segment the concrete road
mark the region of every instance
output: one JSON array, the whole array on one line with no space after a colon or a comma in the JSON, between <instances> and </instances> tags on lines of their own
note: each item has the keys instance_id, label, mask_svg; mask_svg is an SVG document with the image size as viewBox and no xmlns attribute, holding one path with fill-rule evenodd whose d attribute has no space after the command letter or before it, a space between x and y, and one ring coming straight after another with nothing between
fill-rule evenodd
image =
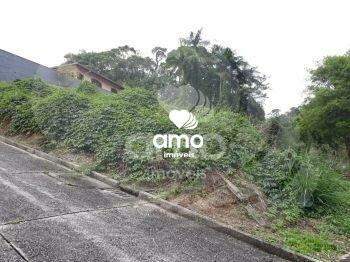
<instances>
[{"instance_id":1,"label":"concrete road","mask_svg":"<svg viewBox=\"0 0 350 262\"><path fill-rule=\"evenodd\" d=\"M165 211L152 204L147 203L98 181L74 173L64 168L60 168L45 160L36 157L16 148L0 143L0 261L140 261L282 261L282 259L268 254L240 241L201 225Z\"/></svg>"}]
</instances>

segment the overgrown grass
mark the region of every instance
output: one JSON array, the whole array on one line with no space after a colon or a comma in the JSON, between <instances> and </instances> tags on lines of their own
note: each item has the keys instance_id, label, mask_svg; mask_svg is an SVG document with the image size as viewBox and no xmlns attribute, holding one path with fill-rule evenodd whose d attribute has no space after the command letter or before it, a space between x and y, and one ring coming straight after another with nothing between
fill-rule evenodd
<instances>
[{"instance_id":1,"label":"overgrown grass","mask_svg":"<svg viewBox=\"0 0 350 262\"><path fill-rule=\"evenodd\" d=\"M307 232L303 232L297 229L293 229L289 230L282 230L281 234L285 243L290 247L295 250L301 253L308 254L318 253L321 252L325 253L335 251L337 250L337 247L325 236L319 234L315 234Z\"/></svg>"},{"instance_id":2,"label":"overgrown grass","mask_svg":"<svg viewBox=\"0 0 350 262\"><path fill-rule=\"evenodd\" d=\"M337 261L338 257L346 252L347 252L347 245L350 241L344 241L341 237L333 234L325 228L327 224L320 223L325 227L316 231L309 228L297 227L298 226L288 227L286 225L278 223L274 225L272 230L268 229L260 228L255 231L255 234L271 243L284 246L291 250L314 257L320 258L323 261Z\"/></svg>"}]
</instances>

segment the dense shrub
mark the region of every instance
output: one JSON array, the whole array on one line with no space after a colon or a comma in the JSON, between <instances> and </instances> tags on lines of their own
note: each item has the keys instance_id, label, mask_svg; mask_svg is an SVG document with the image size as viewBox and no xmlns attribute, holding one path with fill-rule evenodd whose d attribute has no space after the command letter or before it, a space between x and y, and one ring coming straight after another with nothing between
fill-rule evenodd
<instances>
[{"instance_id":1,"label":"dense shrub","mask_svg":"<svg viewBox=\"0 0 350 262\"><path fill-rule=\"evenodd\" d=\"M125 142L124 138L116 134L113 135L108 137L101 137L96 146L96 156L97 166L98 170L105 170L108 168L118 168L119 172L124 162L124 150Z\"/></svg>"},{"instance_id":2,"label":"dense shrub","mask_svg":"<svg viewBox=\"0 0 350 262\"><path fill-rule=\"evenodd\" d=\"M134 171L139 168L144 170L144 165L148 164L153 158L149 155L145 154L147 146L152 142L152 138L154 134L167 132L171 127L166 115L162 114L159 108L152 110L144 108L138 110L134 108L124 111L120 109L127 105L118 105L109 116L115 120L107 123L106 128L97 134L97 161L116 166L116 159L123 159ZM122 146L123 151L126 146L131 146L132 148L128 147L123 156L116 157L116 154L120 154ZM138 144L142 145L139 151L134 147Z\"/></svg>"},{"instance_id":3,"label":"dense shrub","mask_svg":"<svg viewBox=\"0 0 350 262\"><path fill-rule=\"evenodd\" d=\"M251 179L258 183L268 197L273 201L282 201L289 197L290 191L290 184L293 178L294 169L296 164L294 161L292 153L283 151L273 150L266 149L266 151L262 152L258 159L252 162L251 165L246 166L244 170L251 176Z\"/></svg>"},{"instance_id":4,"label":"dense shrub","mask_svg":"<svg viewBox=\"0 0 350 262\"><path fill-rule=\"evenodd\" d=\"M199 132L207 135L207 139L209 142L205 149L210 154L218 154L219 158L215 159L209 159L205 164L224 169L232 167L236 168L240 168L250 162L264 146L264 140L261 134L252 124L246 116L227 110L218 110L220 111L213 112L204 117L200 123L199 127L195 132Z\"/></svg>"},{"instance_id":5,"label":"dense shrub","mask_svg":"<svg viewBox=\"0 0 350 262\"><path fill-rule=\"evenodd\" d=\"M350 182L344 179L343 175L338 171L333 169L327 160L317 157L304 156L305 161L302 164L298 174L295 180L294 188L298 195L301 203L303 207L321 214L327 213L334 211L350 209Z\"/></svg>"},{"instance_id":6,"label":"dense shrub","mask_svg":"<svg viewBox=\"0 0 350 262\"><path fill-rule=\"evenodd\" d=\"M34 79L32 78L27 78L29 79L17 80L13 82L13 83L16 89L18 90L18 89L26 91L30 93L35 96L45 96L49 94L50 92L50 88L48 84L47 84L39 78Z\"/></svg>"},{"instance_id":7,"label":"dense shrub","mask_svg":"<svg viewBox=\"0 0 350 262\"><path fill-rule=\"evenodd\" d=\"M13 116L9 126L10 130L9 131L14 134L31 134L39 131L37 124L34 118L34 114L31 100L26 103L21 105L16 106L16 108L15 115Z\"/></svg>"},{"instance_id":8,"label":"dense shrub","mask_svg":"<svg viewBox=\"0 0 350 262\"><path fill-rule=\"evenodd\" d=\"M83 93L89 94L93 94L97 92L97 86L92 83L88 81L82 81L78 87L77 86L77 91Z\"/></svg>"},{"instance_id":9,"label":"dense shrub","mask_svg":"<svg viewBox=\"0 0 350 262\"><path fill-rule=\"evenodd\" d=\"M33 106L34 102L38 97L42 97L50 93L50 89L48 85L39 79L26 79L22 80L15 81L11 84L7 84L3 83L0 86L0 119L10 122L9 129L10 133L32 133L38 131L36 123L34 119L34 114L32 106Z\"/></svg>"},{"instance_id":10,"label":"dense shrub","mask_svg":"<svg viewBox=\"0 0 350 262\"><path fill-rule=\"evenodd\" d=\"M2 88L2 92L0 92L0 118L4 121L10 121L15 115L17 106L20 106L24 104L29 103L28 102L30 98L29 93L25 91L20 89L16 89L15 87L11 86L5 86Z\"/></svg>"},{"instance_id":11,"label":"dense shrub","mask_svg":"<svg viewBox=\"0 0 350 262\"><path fill-rule=\"evenodd\" d=\"M126 89L118 93L118 97L120 100L125 102L130 107L134 106L139 107L144 107L150 109L152 109L158 107L158 102L156 98L156 95L152 92L143 88L126 88Z\"/></svg>"},{"instance_id":12,"label":"dense shrub","mask_svg":"<svg viewBox=\"0 0 350 262\"><path fill-rule=\"evenodd\" d=\"M87 111L73 123L68 137L66 140L67 145L74 150L95 154L97 165L100 170L110 167L115 168L119 165L127 165L129 173L139 170L144 170L146 165L151 161L151 158L140 158L139 156L144 155L142 147L140 152L136 152L134 147L131 155L127 153L131 150L125 150L126 143L143 142L151 142L150 134L164 133L170 130L173 126L168 119L167 114L163 112L154 96L151 92L141 88L128 88L116 94L111 94L107 96L103 94L96 94L91 98L92 104L91 108ZM143 175L147 175L145 171Z\"/></svg>"},{"instance_id":13,"label":"dense shrub","mask_svg":"<svg viewBox=\"0 0 350 262\"><path fill-rule=\"evenodd\" d=\"M84 97L73 91L69 90L63 90L59 89L54 91L51 95L37 101L34 107L35 116L34 116L39 128L44 135L50 140L61 142L66 138L70 131L72 125L74 121L78 119L83 115L84 111L88 110L89 106L89 101Z\"/></svg>"},{"instance_id":14,"label":"dense shrub","mask_svg":"<svg viewBox=\"0 0 350 262\"><path fill-rule=\"evenodd\" d=\"M164 132L171 127L166 115L159 107L157 102L149 91L138 88L133 89L127 89L122 91L116 95L112 94L113 100L109 100L102 102L99 98L94 98L93 106L74 122L70 130L69 136L67 140L67 144L74 149L91 153L98 151L97 158L105 163L109 162L114 163L115 155L114 150L110 149L114 147L118 149L120 145L124 145L126 140L133 135L140 135L140 140L146 134Z\"/></svg>"},{"instance_id":15,"label":"dense shrub","mask_svg":"<svg viewBox=\"0 0 350 262\"><path fill-rule=\"evenodd\" d=\"M127 88L117 94L108 95L92 92L90 84L83 82L77 90L66 90L48 87L42 82L35 80L24 80L15 82L15 87L11 91L5 92L3 105L7 110L4 114L10 116L12 120L12 129L17 132L25 132L38 130L44 134L48 140L59 143L63 142L73 150L96 154L96 158L100 165L109 166L116 166L118 161L123 161L133 172L144 170L145 166L149 166L161 159L161 152L156 152L159 158L153 154L147 155L142 151L151 143L153 134L172 133L178 133L173 124L169 121L167 113L159 105L154 93L141 88ZM228 110L221 110L210 114L200 119L200 124L196 131L187 130L189 134L196 132L207 136L209 143L205 149L206 154L202 152L196 152L204 160L199 162L196 158L183 161L169 160L170 165L196 176L203 173L205 169L210 168L221 169L236 168L244 165L253 159L263 145L261 135L245 116L233 113ZM213 138L214 134L220 136L219 140ZM220 156L215 158L213 155ZM147 157L138 157L143 155Z\"/></svg>"},{"instance_id":16,"label":"dense shrub","mask_svg":"<svg viewBox=\"0 0 350 262\"><path fill-rule=\"evenodd\" d=\"M350 209L350 183L346 181L340 172L335 169L324 157L318 157L308 154L297 153L291 150L284 151L276 150L269 150L260 160L255 162L252 167L245 169L251 176L253 180L257 182L274 204L281 205L288 203L292 205L297 204L302 211L306 214L312 214L316 215Z\"/></svg>"},{"instance_id":17,"label":"dense shrub","mask_svg":"<svg viewBox=\"0 0 350 262\"><path fill-rule=\"evenodd\" d=\"M66 142L68 146L78 151L84 151L88 153L91 153L95 152L97 145L97 141L99 140L99 136L103 133L111 135L116 131L112 129L106 130L107 127L115 123L116 119L114 110L108 106L104 107L92 108L86 112L78 119L73 123L71 128Z\"/></svg>"}]
</instances>

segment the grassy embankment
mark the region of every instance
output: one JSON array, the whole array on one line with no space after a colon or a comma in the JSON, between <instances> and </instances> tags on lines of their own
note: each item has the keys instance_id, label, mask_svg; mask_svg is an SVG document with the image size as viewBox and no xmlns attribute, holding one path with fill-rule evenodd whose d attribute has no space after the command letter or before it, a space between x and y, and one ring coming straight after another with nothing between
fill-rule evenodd
<instances>
[{"instance_id":1,"label":"grassy embankment","mask_svg":"<svg viewBox=\"0 0 350 262\"><path fill-rule=\"evenodd\" d=\"M215 109L209 114L199 119L199 125L195 132L202 134L219 134L223 139L221 146L208 136L205 147L206 152L220 157L206 157L202 151L196 153L201 157L190 159L163 159L161 151L146 151L154 134L171 133L177 132L152 92L141 88L128 88L116 94L104 94L96 92L93 86L83 83L79 88L72 90L49 86L38 80L28 79L9 84L0 83L0 118L3 134L19 138L23 141L32 141L34 137L37 146L46 151L63 152L67 155L74 155L86 160L83 171L88 174L92 170L104 172L126 183L154 189L162 196L173 201L181 201L187 205L216 218L240 227L269 241L281 244L302 253L319 257L326 260L333 260L340 254L350 251L346 250L350 245L350 182L343 178L344 168L342 163L315 149L307 153L302 147L271 147L260 127L265 123L254 124L245 116L226 109ZM208 176L217 173L223 174L231 180L255 184L268 206L266 212L247 213L240 203L230 202L213 206L210 201L222 191L222 185L215 187L215 183L208 186ZM256 222L261 219L265 221L262 225Z\"/></svg>"}]
</instances>

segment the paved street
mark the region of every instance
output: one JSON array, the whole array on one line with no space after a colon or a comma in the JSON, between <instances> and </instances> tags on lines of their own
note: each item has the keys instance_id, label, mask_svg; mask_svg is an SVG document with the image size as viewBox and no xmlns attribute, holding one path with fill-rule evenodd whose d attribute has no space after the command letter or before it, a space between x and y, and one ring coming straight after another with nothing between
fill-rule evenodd
<instances>
[{"instance_id":1,"label":"paved street","mask_svg":"<svg viewBox=\"0 0 350 262\"><path fill-rule=\"evenodd\" d=\"M282 260L228 236L168 212L95 180L76 174L69 170L57 167L49 162L33 156L16 148L0 143L0 261L192 261L282 261Z\"/></svg>"}]
</instances>

